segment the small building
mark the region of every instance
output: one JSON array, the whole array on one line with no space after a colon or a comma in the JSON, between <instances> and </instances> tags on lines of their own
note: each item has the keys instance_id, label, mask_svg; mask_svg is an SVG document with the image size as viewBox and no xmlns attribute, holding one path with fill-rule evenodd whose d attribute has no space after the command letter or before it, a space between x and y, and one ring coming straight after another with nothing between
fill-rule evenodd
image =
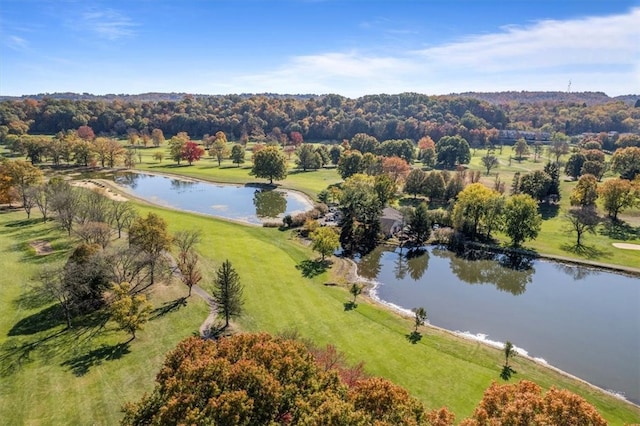
<instances>
[{"instance_id":1,"label":"small building","mask_svg":"<svg viewBox=\"0 0 640 426\"><path fill-rule=\"evenodd\" d=\"M402 230L404 226L404 219L403 215L399 210L389 207L383 209L382 214L380 220L381 226L381 230L385 237L385 238L389 238L393 236Z\"/></svg>"}]
</instances>

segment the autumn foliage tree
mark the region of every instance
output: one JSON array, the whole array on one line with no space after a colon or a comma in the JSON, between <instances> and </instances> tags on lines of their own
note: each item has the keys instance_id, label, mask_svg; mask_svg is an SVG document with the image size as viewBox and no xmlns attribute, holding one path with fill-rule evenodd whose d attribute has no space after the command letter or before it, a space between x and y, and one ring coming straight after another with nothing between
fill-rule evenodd
<instances>
[{"instance_id":1,"label":"autumn foliage tree","mask_svg":"<svg viewBox=\"0 0 640 426\"><path fill-rule=\"evenodd\" d=\"M640 187L636 188L630 181L622 179L611 179L604 182L598 189L598 193L603 203L604 208L610 218L617 220L618 213L622 211L623 209L632 207L640 202Z\"/></svg>"},{"instance_id":2,"label":"autumn foliage tree","mask_svg":"<svg viewBox=\"0 0 640 426\"><path fill-rule=\"evenodd\" d=\"M365 378L359 373L349 387L340 378L338 357L317 359L301 341L262 333L258 334L241 334L212 341L193 337L182 341L174 351L169 353L156 379L157 384L151 395L146 395L138 402L125 405L123 425L146 424L205 424L238 425L296 424L338 425L452 425L453 415L447 410L441 409L430 413L404 389L384 379L378 378Z\"/></svg>"},{"instance_id":3,"label":"autumn foliage tree","mask_svg":"<svg viewBox=\"0 0 640 426\"><path fill-rule=\"evenodd\" d=\"M187 161L190 166L193 162L201 159L205 152L203 148L196 143L192 141L188 141L182 145L181 150L181 158Z\"/></svg>"},{"instance_id":4,"label":"autumn foliage tree","mask_svg":"<svg viewBox=\"0 0 640 426\"><path fill-rule=\"evenodd\" d=\"M473 413L472 417L463 421L460 426L522 425L569 425L604 426L608 423L602 418L595 408L582 398L568 391L552 388L543 395L541 387L532 382L523 380L516 384L499 385L495 382L486 390L480 403Z\"/></svg>"}]
</instances>

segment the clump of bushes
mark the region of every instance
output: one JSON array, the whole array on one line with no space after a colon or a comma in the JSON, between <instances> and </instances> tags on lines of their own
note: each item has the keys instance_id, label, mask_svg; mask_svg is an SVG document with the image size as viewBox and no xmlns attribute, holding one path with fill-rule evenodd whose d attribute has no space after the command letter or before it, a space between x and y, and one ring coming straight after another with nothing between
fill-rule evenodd
<instances>
[{"instance_id":1,"label":"clump of bushes","mask_svg":"<svg viewBox=\"0 0 640 426\"><path fill-rule=\"evenodd\" d=\"M283 226L290 228L297 228L302 226L309 220L316 220L321 217L325 215L328 211L327 205L323 203L318 203L320 204L316 204L312 210L294 215L286 215L283 219Z\"/></svg>"}]
</instances>

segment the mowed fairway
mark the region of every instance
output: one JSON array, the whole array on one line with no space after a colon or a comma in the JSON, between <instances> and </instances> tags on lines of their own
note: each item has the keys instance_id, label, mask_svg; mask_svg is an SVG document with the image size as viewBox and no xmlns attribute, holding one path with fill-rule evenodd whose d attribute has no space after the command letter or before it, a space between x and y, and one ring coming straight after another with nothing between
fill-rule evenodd
<instances>
[{"instance_id":1,"label":"mowed fairway","mask_svg":"<svg viewBox=\"0 0 640 426\"><path fill-rule=\"evenodd\" d=\"M305 279L299 266L302 262L317 257L290 233L268 228L245 226L206 217L139 205L140 212L154 211L166 219L172 232L184 229L200 229L204 233L199 249L203 257L204 288L209 287L216 268L227 258L237 270L245 287L245 313L234 326L243 331L296 332L318 345L333 344L353 362L364 361L367 373L383 376L405 387L430 408L448 407L456 413L458 421L469 415L492 380L498 380L503 359L500 351L433 329L423 329L423 339L413 346L406 337L413 327L411 320L362 299L355 310L345 311L344 304L351 298L343 287L324 285L341 281L329 272ZM102 329L98 326L82 327L61 333L64 328L60 320L30 321L31 326L15 327L26 318L46 320L44 313L50 304L28 299L28 280L15 278L33 276L46 261L44 257L35 257L26 243L34 239L50 239L61 242L57 246L61 251L69 247L65 236L55 230L53 223L22 223L24 212L0 213L0 249L5 272L0 277L0 353L2 369L0 380L0 416L5 424L115 424L120 417L120 407L126 401L136 399L151 388L164 354L181 339L194 333L207 315L206 305L193 295L185 307L180 307L154 319L127 348L121 345L129 337L109 323ZM521 358L514 358L515 379L531 379L545 387L555 385L581 394L598 408L611 424L640 422L640 412L637 408ZM152 295L155 308L186 294L186 289L177 282L167 286L157 286Z\"/></svg>"}]
</instances>

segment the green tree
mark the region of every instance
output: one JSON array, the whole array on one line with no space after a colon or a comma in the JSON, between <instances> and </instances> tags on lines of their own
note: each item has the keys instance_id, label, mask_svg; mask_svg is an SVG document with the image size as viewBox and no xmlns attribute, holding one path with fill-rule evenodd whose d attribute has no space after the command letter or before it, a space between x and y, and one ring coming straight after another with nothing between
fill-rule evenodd
<instances>
[{"instance_id":1,"label":"green tree","mask_svg":"<svg viewBox=\"0 0 640 426\"><path fill-rule=\"evenodd\" d=\"M314 148L312 144L302 144L296 151L297 158L296 163L298 167L305 171L308 169L319 169L321 166L321 158Z\"/></svg>"},{"instance_id":2,"label":"green tree","mask_svg":"<svg viewBox=\"0 0 640 426\"><path fill-rule=\"evenodd\" d=\"M169 149L169 155L172 160L176 161L179 166L182 159L183 148L189 140L188 136L183 131L177 135L171 138L168 143Z\"/></svg>"},{"instance_id":3,"label":"green tree","mask_svg":"<svg viewBox=\"0 0 640 426\"><path fill-rule=\"evenodd\" d=\"M380 218L382 210L382 204L374 186L374 178L366 175L356 174L347 179L343 184L343 190L340 203L343 216L341 224L340 242L346 251L354 253L369 253L377 244L380 231Z\"/></svg>"},{"instance_id":4,"label":"green tree","mask_svg":"<svg viewBox=\"0 0 640 426\"><path fill-rule=\"evenodd\" d=\"M354 283L350 286L349 291L350 293L353 297L352 303L351 301L352 306L357 306L356 302L357 298L362 292L363 288L362 286L357 284L358 283Z\"/></svg>"},{"instance_id":5,"label":"green tree","mask_svg":"<svg viewBox=\"0 0 640 426\"><path fill-rule=\"evenodd\" d=\"M570 196L570 202L572 206L591 207L595 206L598 195L597 184L597 180L595 176L589 174L585 174L580 177Z\"/></svg>"},{"instance_id":6,"label":"green tree","mask_svg":"<svg viewBox=\"0 0 640 426\"><path fill-rule=\"evenodd\" d=\"M632 180L640 173L640 147L626 147L628 148L617 149L614 154L611 160L611 168L614 172L619 173L621 178L625 179Z\"/></svg>"},{"instance_id":7,"label":"green tree","mask_svg":"<svg viewBox=\"0 0 640 426\"><path fill-rule=\"evenodd\" d=\"M245 147L240 144L236 144L232 147L231 154L231 158L233 163L238 165L238 167L245 162Z\"/></svg>"},{"instance_id":8,"label":"green tree","mask_svg":"<svg viewBox=\"0 0 640 426\"><path fill-rule=\"evenodd\" d=\"M490 189L479 183L475 183L466 187L463 191L458 194L458 198L455 204L452 215L453 221L455 228L470 235L472 239L476 237L481 226L486 220L486 216L489 209L491 198L500 197L498 192Z\"/></svg>"},{"instance_id":9,"label":"green tree","mask_svg":"<svg viewBox=\"0 0 640 426\"><path fill-rule=\"evenodd\" d=\"M577 238L575 246L582 247L582 238L586 232L594 234L598 225L599 225L601 221L594 207L575 207L570 209L565 216L565 218L569 224L569 232L575 232Z\"/></svg>"},{"instance_id":10,"label":"green tree","mask_svg":"<svg viewBox=\"0 0 640 426\"><path fill-rule=\"evenodd\" d=\"M333 145L329 151L329 153L332 164L337 165L339 163L342 152L342 150L339 145Z\"/></svg>"},{"instance_id":11,"label":"green tree","mask_svg":"<svg viewBox=\"0 0 640 426\"><path fill-rule=\"evenodd\" d=\"M554 132L552 136L551 143L549 147L549 153L555 157L555 163L558 163L561 156L566 155L569 151L569 137L562 133Z\"/></svg>"},{"instance_id":12,"label":"green tree","mask_svg":"<svg viewBox=\"0 0 640 426\"><path fill-rule=\"evenodd\" d=\"M229 326L230 318L238 316L243 312L243 287L240 281L240 277L233 267L230 261L226 259L216 273L216 277L214 281L213 295L213 299L218 309L218 315L225 319L225 329Z\"/></svg>"},{"instance_id":13,"label":"green tree","mask_svg":"<svg viewBox=\"0 0 640 426\"><path fill-rule=\"evenodd\" d=\"M420 169L412 169L406 178L404 188L404 192L413 196L415 200L417 195L423 192L426 177L426 173Z\"/></svg>"},{"instance_id":14,"label":"green tree","mask_svg":"<svg viewBox=\"0 0 640 426\"><path fill-rule=\"evenodd\" d=\"M565 165L565 174L571 177L575 180L581 175L583 166L586 160L585 154L581 153L575 153L570 156Z\"/></svg>"},{"instance_id":15,"label":"green tree","mask_svg":"<svg viewBox=\"0 0 640 426\"><path fill-rule=\"evenodd\" d=\"M433 171L426 174L423 187L422 193L430 199L430 201L441 200L445 198L445 192L447 189L447 184L446 184L442 173ZM464 188L460 188L460 190L456 192L454 196L457 196L458 192Z\"/></svg>"},{"instance_id":16,"label":"green tree","mask_svg":"<svg viewBox=\"0 0 640 426\"><path fill-rule=\"evenodd\" d=\"M226 137L224 138L220 137L216 137L209 151L209 155L216 158L219 167L221 165L221 161L229 155L229 151L227 145Z\"/></svg>"},{"instance_id":17,"label":"green tree","mask_svg":"<svg viewBox=\"0 0 640 426\"><path fill-rule=\"evenodd\" d=\"M377 194L380 201L381 205L385 206L395 195L397 190L397 186L395 181L387 174L383 174L377 175L374 178L374 189Z\"/></svg>"},{"instance_id":18,"label":"green tree","mask_svg":"<svg viewBox=\"0 0 640 426\"><path fill-rule=\"evenodd\" d=\"M523 138L519 138L516 142L514 146L514 151L516 155L517 161L521 161L523 157L524 156L529 154L529 148L525 139Z\"/></svg>"},{"instance_id":19,"label":"green tree","mask_svg":"<svg viewBox=\"0 0 640 426\"><path fill-rule=\"evenodd\" d=\"M379 145L379 141L373 136L363 133L358 133L351 139L350 144L351 149L359 151L361 154L370 153L374 153L377 149Z\"/></svg>"},{"instance_id":20,"label":"green tree","mask_svg":"<svg viewBox=\"0 0 640 426\"><path fill-rule=\"evenodd\" d=\"M640 188L634 188L634 185L630 181L622 179L608 179L598 189L598 194L602 200L603 206L609 217L616 221L619 213L624 209L633 207L640 202Z\"/></svg>"},{"instance_id":21,"label":"green tree","mask_svg":"<svg viewBox=\"0 0 640 426\"><path fill-rule=\"evenodd\" d=\"M436 144L437 161L445 168L452 168L457 164L467 164L471 159L470 148L468 142L460 136L443 136Z\"/></svg>"},{"instance_id":22,"label":"green tree","mask_svg":"<svg viewBox=\"0 0 640 426\"><path fill-rule=\"evenodd\" d=\"M418 308L413 309L414 315L414 333L417 333L420 326L424 325L427 319L427 314L426 309L422 307L418 307Z\"/></svg>"},{"instance_id":23,"label":"green tree","mask_svg":"<svg viewBox=\"0 0 640 426\"><path fill-rule=\"evenodd\" d=\"M499 165L499 161L497 157L494 155L487 153L486 155L481 158L481 160L486 170L486 174L489 175L491 169L495 168Z\"/></svg>"},{"instance_id":24,"label":"green tree","mask_svg":"<svg viewBox=\"0 0 640 426\"><path fill-rule=\"evenodd\" d=\"M535 239L540 231L542 222L542 218L538 211L538 204L533 198L526 194L519 194L510 197L506 202L504 210L504 232L510 237L512 246L519 247L521 243L528 239Z\"/></svg>"},{"instance_id":25,"label":"green tree","mask_svg":"<svg viewBox=\"0 0 640 426\"><path fill-rule=\"evenodd\" d=\"M251 174L259 178L264 178L269 179L271 185L274 179L279 180L285 179L287 175L287 160L283 153L282 154L277 146L268 146L253 154L253 165Z\"/></svg>"},{"instance_id":26,"label":"green tree","mask_svg":"<svg viewBox=\"0 0 640 426\"><path fill-rule=\"evenodd\" d=\"M113 299L109 307L112 319L119 325L120 329L129 332L132 340L136 338L136 331L142 330L144 325L148 320L153 307L148 301L145 295L141 294L134 295L130 294L131 287L129 283L124 282L120 284L113 284L112 289Z\"/></svg>"},{"instance_id":27,"label":"green tree","mask_svg":"<svg viewBox=\"0 0 640 426\"><path fill-rule=\"evenodd\" d=\"M338 172L342 178L342 179L346 179L354 175L363 171L363 158L362 154L358 151L347 151L340 159L338 165Z\"/></svg>"},{"instance_id":28,"label":"green tree","mask_svg":"<svg viewBox=\"0 0 640 426\"><path fill-rule=\"evenodd\" d=\"M139 250L147 255L147 260L150 271L150 285L154 284L156 269L164 253L170 249L172 241L171 235L168 233L166 221L155 213L149 212L146 217L138 217L132 222L128 233L130 246L135 247Z\"/></svg>"},{"instance_id":29,"label":"green tree","mask_svg":"<svg viewBox=\"0 0 640 426\"><path fill-rule=\"evenodd\" d=\"M529 195L536 200L541 201L545 199L549 193L552 183L552 179L546 172L539 170L534 171L534 172L526 174L519 178L519 193L523 193Z\"/></svg>"},{"instance_id":30,"label":"green tree","mask_svg":"<svg viewBox=\"0 0 640 426\"><path fill-rule=\"evenodd\" d=\"M425 203L420 203L409 215L407 234L413 241L416 246L422 246L426 240L427 241L431 234L431 224L427 207Z\"/></svg>"},{"instance_id":31,"label":"green tree","mask_svg":"<svg viewBox=\"0 0 640 426\"><path fill-rule=\"evenodd\" d=\"M513 345L510 341L506 341L505 345L504 346L503 351L505 358L505 365L509 367L509 360L514 357L515 357L517 353L514 346Z\"/></svg>"},{"instance_id":32,"label":"green tree","mask_svg":"<svg viewBox=\"0 0 640 426\"><path fill-rule=\"evenodd\" d=\"M312 241L312 249L320 253L324 262L325 256L329 256L338 249L340 245L338 232L332 227L325 226L317 228L310 236Z\"/></svg>"}]
</instances>

